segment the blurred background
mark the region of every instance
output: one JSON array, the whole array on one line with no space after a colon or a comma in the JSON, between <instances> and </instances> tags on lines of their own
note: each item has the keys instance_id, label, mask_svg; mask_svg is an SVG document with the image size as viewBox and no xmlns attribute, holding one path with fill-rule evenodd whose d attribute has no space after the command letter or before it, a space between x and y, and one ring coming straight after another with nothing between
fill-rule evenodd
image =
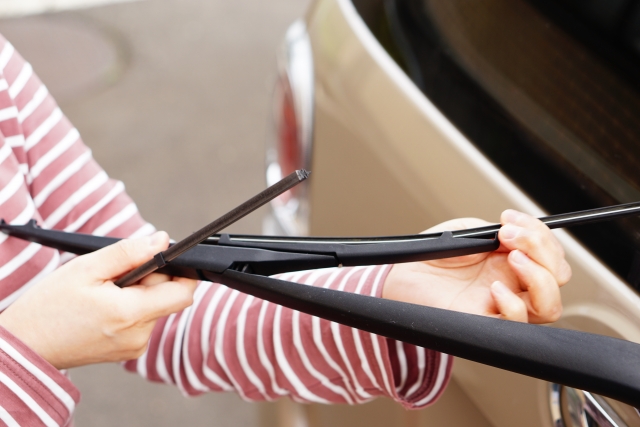
<instances>
[{"instance_id":1,"label":"blurred background","mask_svg":"<svg viewBox=\"0 0 640 427\"><path fill-rule=\"evenodd\" d=\"M32 65L76 127L100 164L112 177L122 180L145 218L178 240L264 188L264 145L269 129L270 99L276 76L275 54L289 24L304 13L310 0L155 0L137 1L81 0L3 0L0 4L0 31ZM76 426L219 426L276 425L280 408L269 404L244 404L234 393L220 393L187 400L173 387L149 384L115 365L100 365L71 370L72 379L82 391L82 402L76 413ZM260 233L263 211L256 212L230 228L232 232Z\"/></svg>"}]
</instances>

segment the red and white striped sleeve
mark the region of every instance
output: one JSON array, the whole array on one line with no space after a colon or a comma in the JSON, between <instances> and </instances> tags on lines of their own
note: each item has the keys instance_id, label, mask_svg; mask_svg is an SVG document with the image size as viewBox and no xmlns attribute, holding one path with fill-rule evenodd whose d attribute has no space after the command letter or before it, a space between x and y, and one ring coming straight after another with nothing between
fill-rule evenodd
<instances>
[{"instance_id":1,"label":"red and white striped sleeve","mask_svg":"<svg viewBox=\"0 0 640 427\"><path fill-rule=\"evenodd\" d=\"M128 237L153 233L155 229L141 218L135 205L126 193L122 182L110 179L92 157L91 152L84 144L77 130L64 115L47 89L34 72L30 64L23 59L6 40L0 38L0 68L8 84L8 93L15 105L16 115L14 130L3 128L5 139L9 141L25 175L25 179L43 227L73 232Z\"/></svg>"},{"instance_id":2,"label":"red and white striped sleeve","mask_svg":"<svg viewBox=\"0 0 640 427\"><path fill-rule=\"evenodd\" d=\"M9 427L20 426L64 426L69 424L72 414L80 396L78 391L70 380L2 327L0 327L0 421Z\"/></svg>"},{"instance_id":3,"label":"red and white striped sleeve","mask_svg":"<svg viewBox=\"0 0 640 427\"><path fill-rule=\"evenodd\" d=\"M334 403L359 403L380 395L387 395L410 407L421 407L433 402L443 390L450 375L451 358L446 355L389 340L303 314L237 292L217 284L203 283L198 287L194 306L161 320L153 332L148 350L139 360L126 362L126 367L151 380L175 384L187 395L210 391L235 390L248 400L270 400L286 395L298 401ZM6 86L0 92L0 131L12 154L8 159L20 174L4 174L5 164L0 165L0 180L11 191L13 181L17 181L16 201L2 206L4 216L21 223L34 216L47 228L124 237L151 233L154 229L142 219L120 182L111 180L92 158L91 153L28 64L18 55L10 44L0 37L0 83ZM29 383L32 371L11 367L16 364L25 368L25 359L45 374L37 379L56 393L41 392L36 411L28 402L28 394L13 392L11 388L0 389L0 420L31 416L27 425L62 425L66 422L43 422L40 416L49 407L66 408L69 416L78 393L65 378L4 330L5 341L17 351L11 354L0 347L1 374L27 376L20 380L9 378L14 383ZM57 252L9 237L0 251L0 286L0 294L9 296L1 300L0 304L9 304L32 283L58 265ZM284 275L285 279L380 297L388 266L322 270ZM31 410L11 403L16 399ZM7 383L0 374L0 385Z\"/></svg>"},{"instance_id":4,"label":"red and white striped sleeve","mask_svg":"<svg viewBox=\"0 0 640 427\"><path fill-rule=\"evenodd\" d=\"M192 307L164 319L156 326L147 351L140 359L126 363L127 368L151 380L175 384L185 395L194 395L210 391L236 390L245 400L273 400L286 395L298 402L337 403L360 404L382 395L393 398L408 408L424 407L435 401L444 390L450 375L452 358L447 355L401 343L278 306L217 284L203 283L198 289ZM308 271L284 274L280 278L304 284L380 297L389 266L369 266Z\"/></svg>"},{"instance_id":5,"label":"red and white striped sleeve","mask_svg":"<svg viewBox=\"0 0 640 427\"><path fill-rule=\"evenodd\" d=\"M122 212L127 205L127 198L112 190L118 183L110 182L104 187L94 186L93 192L78 192L78 184L82 185L103 173L91 159L90 153L78 138L77 132L62 115L47 91L34 74L30 66L15 51L13 47L0 36L0 218L15 224L23 224L33 217L45 226L57 228L81 227L106 228L116 215L114 211ZM0 425L59 426L69 425L75 407L79 400L79 392L65 375L57 370L6 330L0 328ZM60 257L58 251L1 234L0 239L0 311L5 309L26 290L60 265ZM137 225L139 230L144 224L138 214ZM104 193L116 194L110 200ZM92 218L93 213L104 212ZM92 201L87 194L95 196ZM119 224L126 225L126 219Z\"/></svg>"}]
</instances>

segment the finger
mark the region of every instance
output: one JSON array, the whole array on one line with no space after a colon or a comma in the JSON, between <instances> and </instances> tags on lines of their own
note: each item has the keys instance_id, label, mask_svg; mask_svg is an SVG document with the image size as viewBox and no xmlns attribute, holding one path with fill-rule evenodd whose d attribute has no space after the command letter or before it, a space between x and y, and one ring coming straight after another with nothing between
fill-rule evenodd
<instances>
[{"instance_id":1,"label":"finger","mask_svg":"<svg viewBox=\"0 0 640 427\"><path fill-rule=\"evenodd\" d=\"M511 224L523 228L535 230L541 232L549 232L548 236L549 238L549 243L555 245L558 251L564 253L562 245L560 243L550 231L549 227L536 217L514 210L508 209L501 214L501 224L504 225Z\"/></svg>"},{"instance_id":2,"label":"finger","mask_svg":"<svg viewBox=\"0 0 640 427\"><path fill-rule=\"evenodd\" d=\"M134 299L134 304L140 311L141 317L150 320L162 317L182 310L189 306L193 303L193 295L197 286L198 281L184 278L176 278L175 280L159 283L152 286L145 286L137 285L122 289L131 295L127 297Z\"/></svg>"},{"instance_id":3,"label":"finger","mask_svg":"<svg viewBox=\"0 0 640 427\"><path fill-rule=\"evenodd\" d=\"M515 250L509 254L508 259L510 266L518 278L522 288L528 292L528 296L522 298L527 305L529 316L529 321L533 323L548 323L556 321L560 316L562 312L562 307L560 290L555 278L547 269L536 263L525 254L519 250Z\"/></svg>"},{"instance_id":4,"label":"finger","mask_svg":"<svg viewBox=\"0 0 640 427\"><path fill-rule=\"evenodd\" d=\"M531 216L511 210L506 210L501 218L504 225L499 232L499 238L502 246L510 250L519 250L525 253L536 262L551 272L560 286L566 284L571 276L571 269L564 257L564 251L561 245L548 227L539 220Z\"/></svg>"},{"instance_id":5,"label":"finger","mask_svg":"<svg viewBox=\"0 0 640 427\"><path fill-rule=\"evenodd\" d=\"M523 322L528 322L528 318L527 307L524 301L520 298L506 286L502 282L496 281L491 286L491 293L501 318L507 320Z\"/></svg>"},{"instance_id":6,"label":"finger","mask_svg":"<svg viewBox=\"0 0 640 427\"><path fill-rule=\"evenodd\" d=\"M468 266L478 264L488 257L488 253L482 253L450 258L446 258L426 261L427 264L442 268L456 268L464 266ZM481 219L475 218L460 218L447 221L436 225L427 230L423 231L422 234L427 233L431 233L445 231L451 231L471 228L480 227L489 224L489 223Z\"/></svg>"},{"instance_id":7,"label":"finger","mask_svg":"<svg viewBox=\"0 0 640 427\"><path fill-rule=\"evenodd\" d=\"M149 275L140 280L140 285L147 286L152 286L163 282L170 281L172 280L172 276L171 276L164 274L157 273L153 273Z\"/></svg>"},{"instance_id":8,"label":"finger","mask_svg":"<svg viewBox=\"0 0 640 427\"><path fill-rule=\"evenodd\" d=\"M91 270L92 275L98 279L109 280L132 270L150 259L156 254L166 249L169 243L169 236L164 232L157 232L152 235L134 239L125 239L97 251L78 258L76 265L80 265Z\"/></svg>"}]
</instances>

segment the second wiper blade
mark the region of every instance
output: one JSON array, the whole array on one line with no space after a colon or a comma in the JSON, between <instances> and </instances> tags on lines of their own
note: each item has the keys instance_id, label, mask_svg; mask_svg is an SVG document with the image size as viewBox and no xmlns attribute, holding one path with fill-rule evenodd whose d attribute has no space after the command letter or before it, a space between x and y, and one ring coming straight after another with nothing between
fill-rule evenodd
<instances>
[{"instance_id":1,"label":"second wiper blade","mask_svg":"<svg viewBox=\"0 0 640 427\"><path fill-rule=\"evenodd\" d=\"M443 232L429 233L410 235L364 237L289 237L254 235L215 235L202 243L209 244L218 244L221 238L225 241L220 244L228 245L238 243L244 246L261 247L265 244L284 244L288 243L303 244L325 245L338 243L348 245L381 244L436 239L442 236ZM570 227L640 215L640 202L634 202L606 207L547 216L538 218L551 229ZM455 238L494 238L502 224L492 224L487 226L451 231L451 235Z\"/></svg>"},{"instance_id":2,"label":"second wiper blade","mask_svg":"<svg viewBox=\"0 0 640 427\"><path fill-rule=\"evenodd\" d=\"M479 228L418 235L356 238L311 238L223 235L218 235L175 259L168 267L182 269L172 274L198 278L197 270L206 270L219 273L227 269L239 269L267 275L313 268L397 263L438 259L492 251L500 247L496 235L501 225L497 224ZM77 254L84 254L113 243L119 239L40 229L33 220L25 225L11 225L0 220L0 230L11 235ZM640 214L640 202L540 218L552 228L581 224Z\"/></svg>"}]
</instances>

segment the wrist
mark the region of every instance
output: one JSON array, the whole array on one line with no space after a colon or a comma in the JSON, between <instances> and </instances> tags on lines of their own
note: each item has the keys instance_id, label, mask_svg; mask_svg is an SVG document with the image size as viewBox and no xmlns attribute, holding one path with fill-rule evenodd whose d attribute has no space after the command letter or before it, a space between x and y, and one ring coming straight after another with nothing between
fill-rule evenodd
<instances>
[{"instance_id":1,"label":"wrist","mask_svg":"<svg viewBox=\"0 0 640 427\"><path fill-rule=\"evenodd\" d=\"M43 337L38 336L38 327L27 320L19 317L19 312L16 308L15 303L0 314L0 327L6 331L43 359L58 369L53 359L46 350L47 346Z\"/></svg>"}]
</instances>

